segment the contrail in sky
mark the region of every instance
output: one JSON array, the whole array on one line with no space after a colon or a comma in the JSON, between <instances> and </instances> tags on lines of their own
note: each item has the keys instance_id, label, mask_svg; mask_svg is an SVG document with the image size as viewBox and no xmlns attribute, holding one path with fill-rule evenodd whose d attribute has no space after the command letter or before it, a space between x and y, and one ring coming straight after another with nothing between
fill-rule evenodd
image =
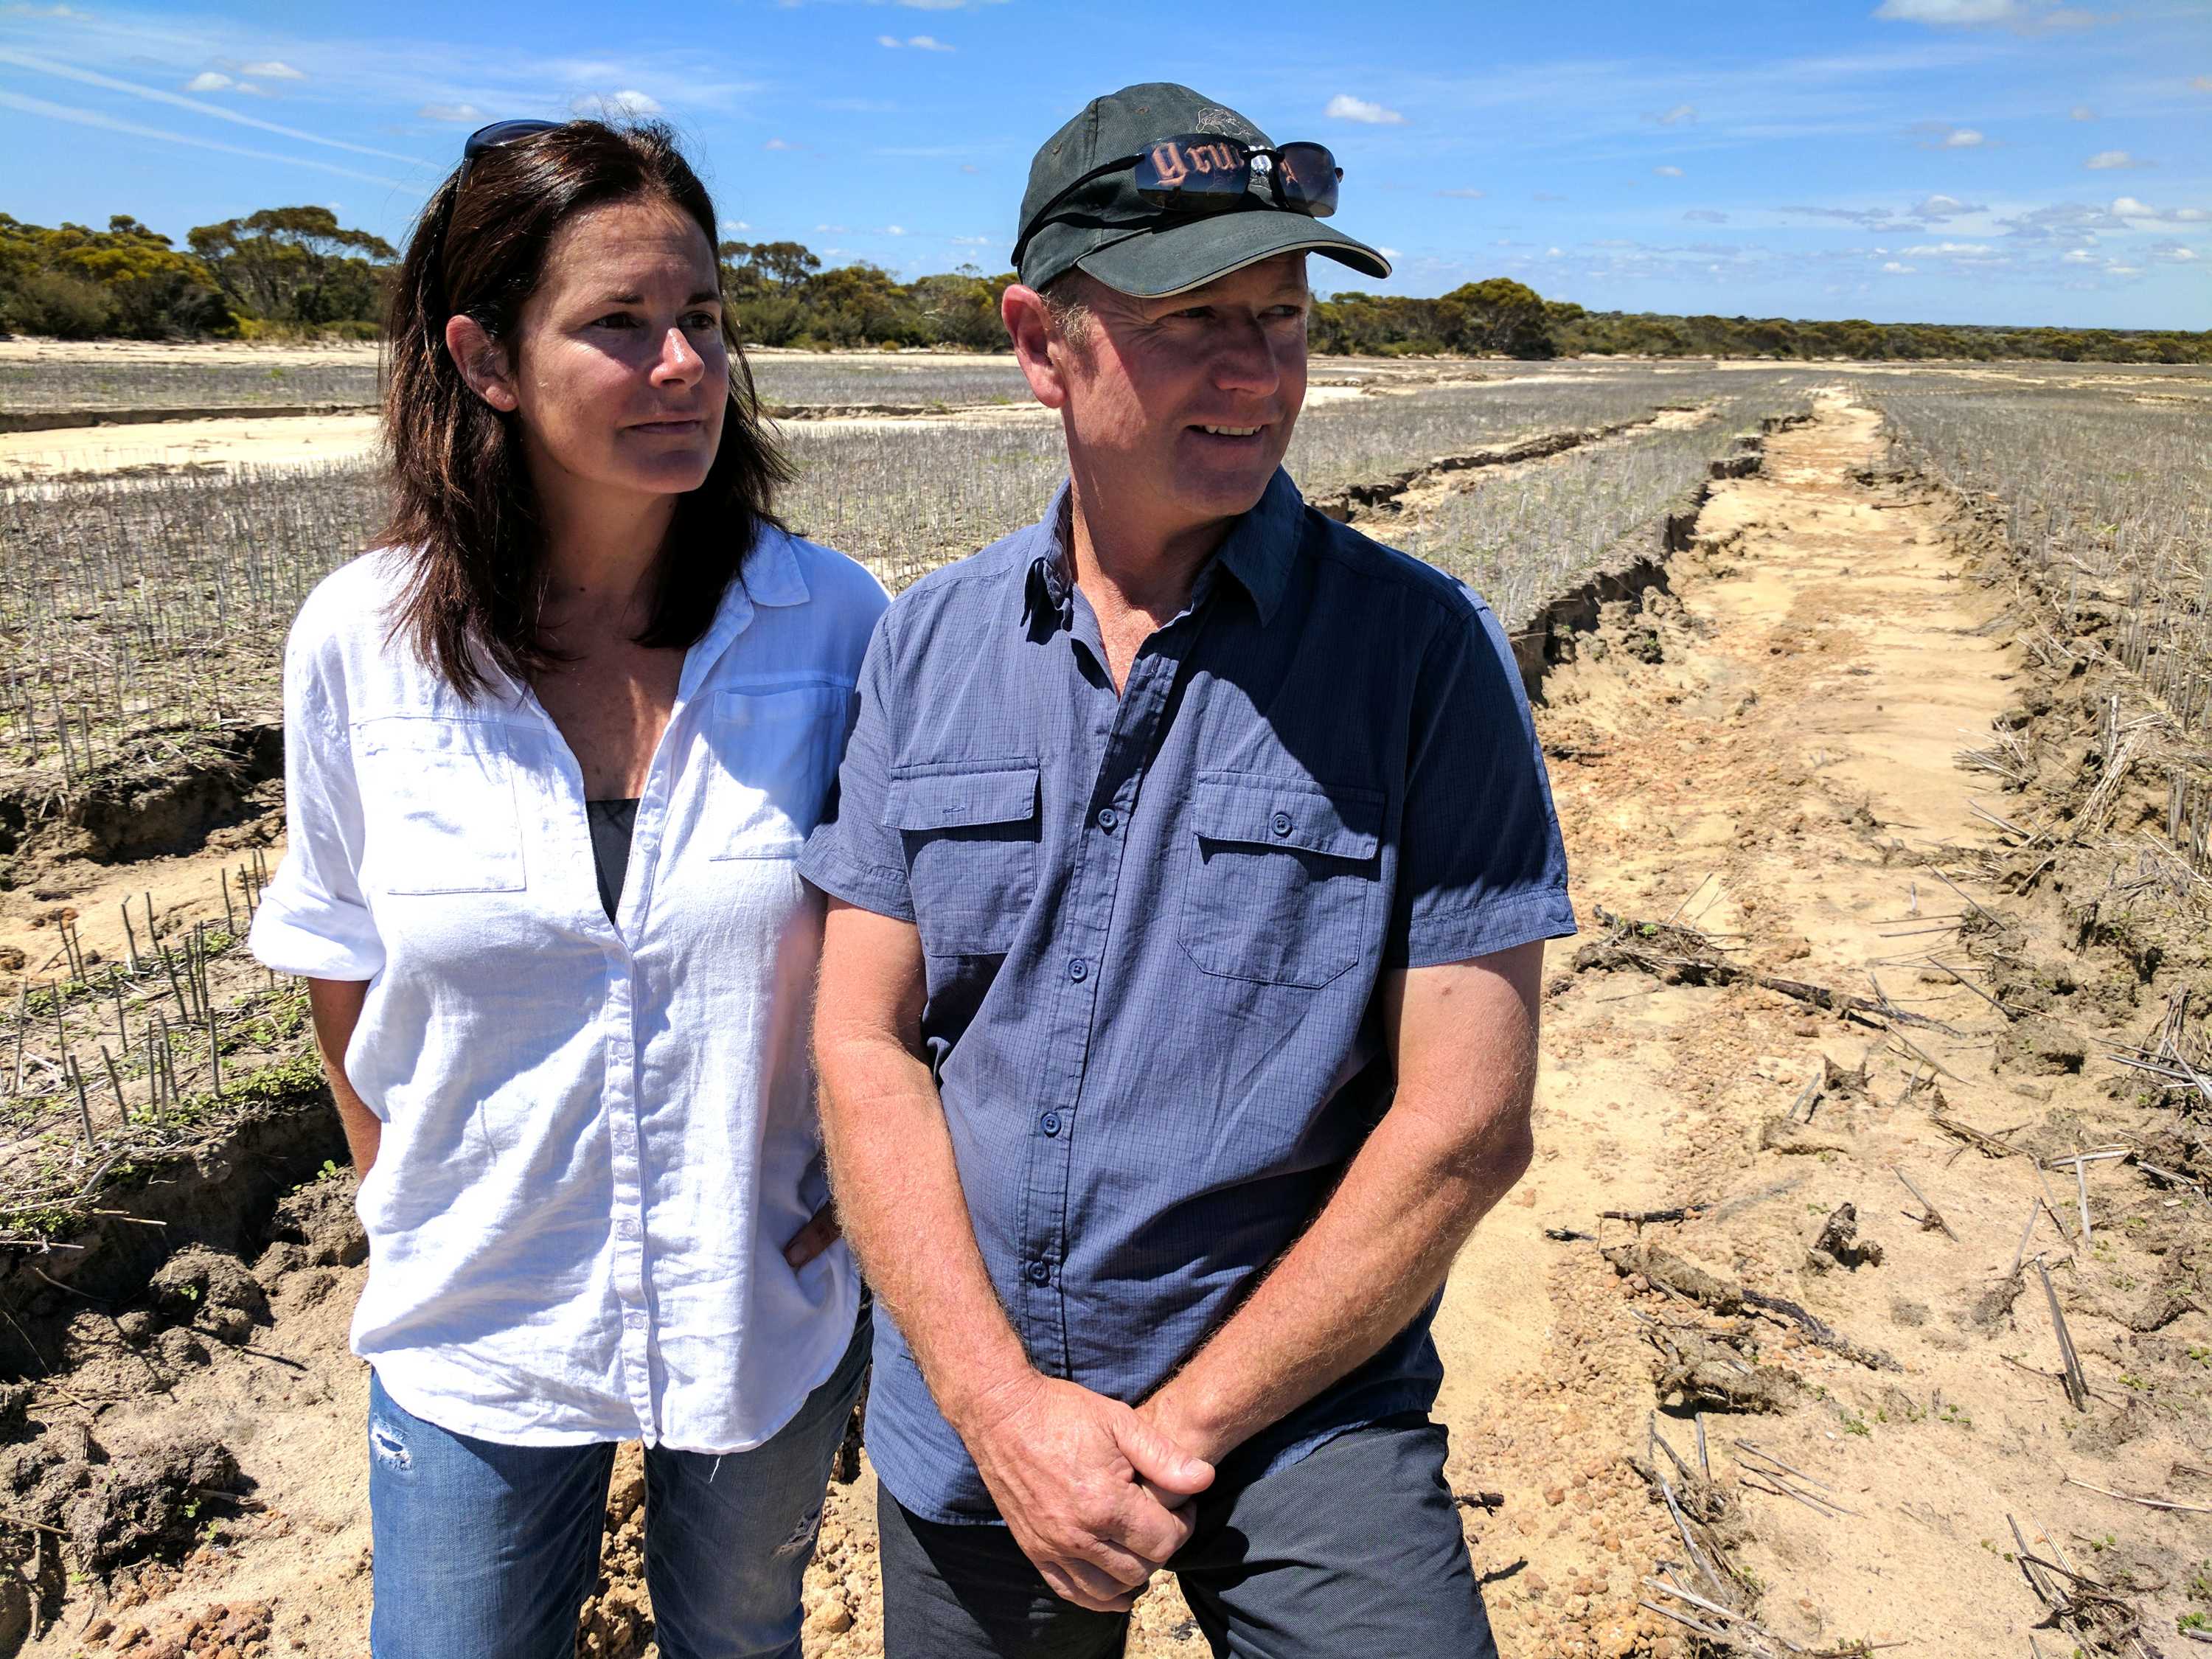
<instances>
[{"instance_id":1,"label":"contrail in sky","mask_svg":"<svg viewBox=\"0 0 2212 1659\"><path fill-rule=\"evenodd\" d=\"M280 136L370 156L421 166L420 158L340 141L252 117L216 104L129 82L6 47L0 47L0 62L169 105Z\"/></svg>"},{"instance_id":2,"label":"contrail in sky","mask_svg":"<svg viewBox=\"0 0 2212 1659\"><path fill-rule=\"evenodd\" d=\"M265 151L173 132L114 118L98 112L56 104L0 89L0 106L52 119L246 157L304 167L418 195L422 193L418 186L319 160Z\"/></svg>"}]
</instances>

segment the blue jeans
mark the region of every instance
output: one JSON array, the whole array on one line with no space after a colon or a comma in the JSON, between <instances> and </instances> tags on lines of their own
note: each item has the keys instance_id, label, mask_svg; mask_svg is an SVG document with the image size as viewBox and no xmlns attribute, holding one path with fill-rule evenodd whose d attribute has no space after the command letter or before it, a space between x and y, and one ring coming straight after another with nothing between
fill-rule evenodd
<instances>
[{"instance_id":1,"label":"blue jeans","mask_svg":"<svg viewBox=\"0 0 2212 1659\"><path fill-rule=\"evenodd\" d=\"M518 1448L454 1434L404 1412L372 1380L368 1429L374 1594L371 1634L373 1659L571 1659L580 1606L596 1582L614 1443ZM723 1456L650 1447L646 1453L646 1569L660 1653L667 1659L799 1659L802 1578L813 1553L830 1473L869 1358L868 1321L865 1315L836 1372L811 1395L792 1422L757 1449Z\"/></svg>"}]
</instances>

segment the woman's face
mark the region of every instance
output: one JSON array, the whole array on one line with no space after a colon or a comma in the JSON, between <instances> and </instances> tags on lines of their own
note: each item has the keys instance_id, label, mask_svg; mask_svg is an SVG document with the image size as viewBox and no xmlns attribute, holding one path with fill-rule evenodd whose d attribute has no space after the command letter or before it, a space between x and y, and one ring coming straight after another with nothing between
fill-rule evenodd
<instances>
[{"instance_id":1,"label":"woman's face","mask_svg":"<svg viewBox=\"0 0 2212 1659\"><path fill-rule=\"evenodd\" d=\"M663 202L631 200L579 213L555 234L538 287L524 306L505 365L533 474L541 492L566 484L659 496L690 491L702 485L717 453L728 395L729 371L714 252L700 224L682 210Z\"/></svg>"}]
</instances>

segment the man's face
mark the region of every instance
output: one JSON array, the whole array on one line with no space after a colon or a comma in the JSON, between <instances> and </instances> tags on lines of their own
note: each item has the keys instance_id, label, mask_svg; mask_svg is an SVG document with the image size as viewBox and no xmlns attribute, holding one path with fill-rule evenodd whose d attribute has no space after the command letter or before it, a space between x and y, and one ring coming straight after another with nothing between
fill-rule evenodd
<instances>
[{"instance_id":1,"label":"man's face","mask_svg":"<svg viewBox=\"0 0 2212 1659\"><path fill-rule=\"evenodd\" d=\"M1256 504L1287 449L1306 388L1309 294L1303 252L1291 252L1242 269L1200 289L1163 299L1139 299L1086 281L1082 295L1092 319L1051 349L1064 386L1071 459L1079 480L1111 501L1112 514L1153 535L1171 536L1243 514Z\"/></svg>"}]
</instances>

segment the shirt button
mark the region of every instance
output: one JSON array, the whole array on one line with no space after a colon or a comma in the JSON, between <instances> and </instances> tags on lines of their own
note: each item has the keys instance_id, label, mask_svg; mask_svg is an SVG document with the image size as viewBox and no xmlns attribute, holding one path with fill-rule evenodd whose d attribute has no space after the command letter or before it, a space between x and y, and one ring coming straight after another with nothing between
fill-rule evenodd
<instances>
[{"instance_id":1,"label":"shirt button","mask_svg":"<svg viewBox=\"0 0 2212 1659\"><path fill-rule=\"evenodd\" d=\"M1118 827L1119 817L1115 810L1110 807L1103 807L1097 812L1096 821L1103 830L1110 833Z\"/></svg>"},{"instance_id":2,"label":"shirt button","mask_svg":"<svg viewBox=\"0 0 2212 1659\"><path fill-rule=\"evenodd\" d=\"M1062 1125L1060 1115L1055 1111L1048 1111L1042 1115L1040 1121L1040 1127L1047 1137L1055 1137L1060 1133Z\"/></svg>"},{"instance_id":3,"label":"shirt button","mask_svg":"<svg viewBox=\"0 0 2212 1659\"><path fill-rule=\"evenodd\" d=\"M1078 957L1071 961L1068 969L1068 974L1071 980L1079 982L1085 981L1087 977L1089 971L1089 965L1084 958Z\"/></svg>"},{"instance_id":4,"label":"shirt button","mask_svg":"<svg viewBox=\"0 0 2212 1659\"><path fill-rule=\"evenodd\" d=\"M1289 836L1294 827L1292 819L1286 812L1278 811L1272 816L1271 827L1278 837Z\"/></svg>"},{"instance_id":5,"label":"shirt button","mask_svg":"<svg viewBox=\"0 0 2212 1659\"><path fill-rule=\"evenodd\" d=\"M1049 1263L1042 1260L1035 1260L1027 1264L1024 1274L1033 1285L1042 1285L1049 1284L1052 1270Z\"/></svg>"}]
</instances>

